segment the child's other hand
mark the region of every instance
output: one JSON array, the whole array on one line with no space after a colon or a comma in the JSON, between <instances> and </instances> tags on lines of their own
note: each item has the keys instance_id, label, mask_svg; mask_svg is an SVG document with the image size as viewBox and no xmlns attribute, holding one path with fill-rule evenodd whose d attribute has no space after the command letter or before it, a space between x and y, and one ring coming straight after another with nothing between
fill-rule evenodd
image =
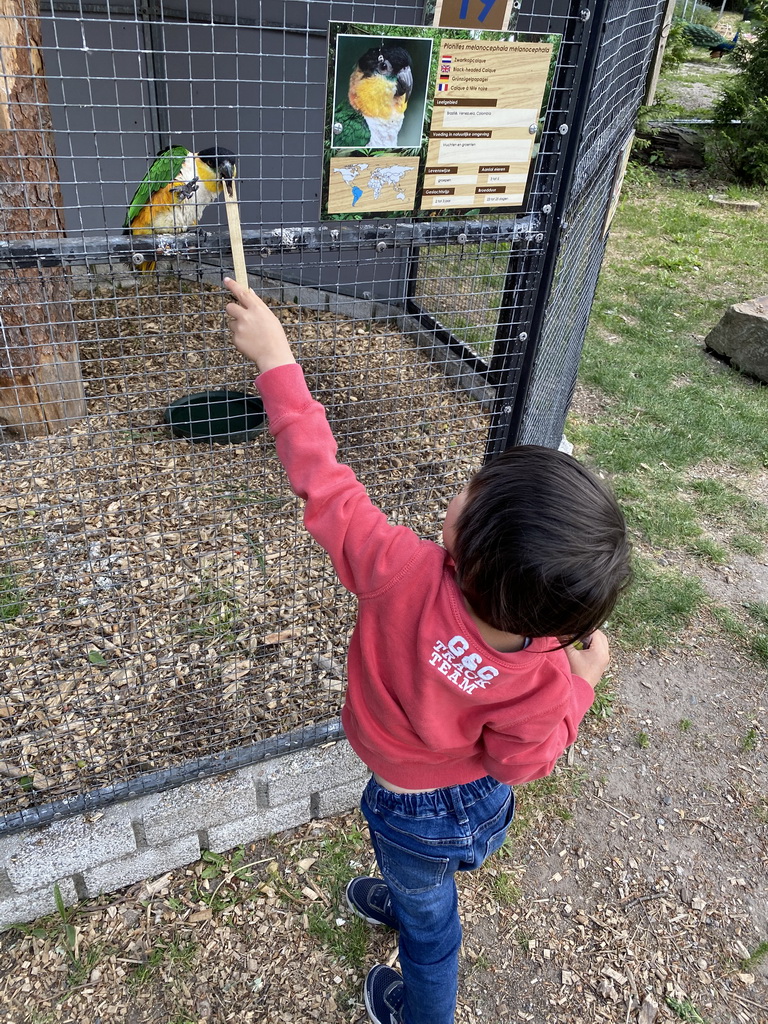
<instances>
[{"instance_id":1,"label":"child's other hand","mask_svg":"<svg viewBox=\"0 0 768 1024\"><path fill-rule=\"evenodd\" d=\"M591 636L591 642L588 648L579 650L572 645L565 648L572 673L584 678L594 689L600 681L610 662L609 644L603 631L597 630Z\"/></svg>"},{"instance_id":2,"label":"child's other hand","mask_svg":"<svg viewBox=\"0 0 768 1024\"><path fill-rule=\"evenodd\" d=\"M223 284L237 301L228 303L226 309L230 322L233 343L240 352L257 365L261 373L277 366L296 362L281 323L267 305L250 289L246 289L230 278L224 278Z\"/></svg>"}]
</instances>

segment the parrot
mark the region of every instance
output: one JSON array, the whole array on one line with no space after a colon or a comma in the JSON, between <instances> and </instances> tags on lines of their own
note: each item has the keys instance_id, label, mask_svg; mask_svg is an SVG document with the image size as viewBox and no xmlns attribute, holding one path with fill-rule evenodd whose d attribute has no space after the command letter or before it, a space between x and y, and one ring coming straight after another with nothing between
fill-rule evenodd
<instances>
[{"instance_id":1,"label":"parrot","mask_svg":"<svg viewBox=\"0 0 768 1024\"><path fill-rule=\"evenodd\" d=\"M236 172L235 154L222 147L214 146L194 153L182 146L175 145L159 152L130 202L123 225L124 233L136 236L157 233L182 232L196 226L208 204L223 190L225 182L233 180ZM155 261L146 260L137 268L144 273L155 268Z\"/></svg>"},{"instance_id":2,"label":"parrot","mask_svg":"<svg viewBox=\"0 0 768 1024\"><path fill-rule=\"evenodd\" d=\"M371 48L360 56L350 77L347 98L335 110L333 130L335 147L352 148L389 148L397 146L398 136L413 87L413 75L410 55L403 47L383 45Z\"/></svg>"}]
</instances>

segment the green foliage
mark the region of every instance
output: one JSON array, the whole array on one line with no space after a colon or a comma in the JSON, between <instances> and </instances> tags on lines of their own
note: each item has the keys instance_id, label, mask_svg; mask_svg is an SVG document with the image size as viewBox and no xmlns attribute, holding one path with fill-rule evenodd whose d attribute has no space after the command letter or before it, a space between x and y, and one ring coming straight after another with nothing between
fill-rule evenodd
<instances>
[{"instance_id":1,"label":"green foliage","mask_svg":"<svg viewBox=\"0 0 768 1024\"><path fill-rule=\"evenodd\" d=\"M602 720L606 720L613 716L615 695L610 686L609 678L603 677L600 681L595 689L595 699L588 713L591 716Z\"/></svg>"},{"instance_id":2,"label":"green foliage","mask_svg":"<svg viewBox=\"0 0 768 1024\"><path fill-rule=\"evenodd\" d=\"M337 960L361 972L366 962L368 940L370 936L370 929L362 919L351 914L343 926L339 926L325 914L321 908L312 907L308 913L308 931L322 943Z\"/></svg>"},{"instance_id":3,"label":"green foliage","mask_svg":"<svg viewBox=\"0 0 768 1024\"><path fill-rule=\"evenodd\" d=\"M689 43L685 33L683 22L674 22L669 31L661 63L661 73L675 70L689 57Z\"/></svg>"},{"instance_id":4,"label":"green foliage","mask_svg":"<svg viewBox=\"0 0 768 1024\"><path fill-rule=\"evenodd\" d=\"M732 59L739 72L724 83L721 95L712 112L717 134L719 156L726 167L739 181L752 185L768 185L768 23L768 2L762 0L754 7L760 12L763 24L755 27L756 38L753 42L743 41L732 53Z\"/></svg>"},{"instance_id":5,"label":"green foliage","mask_svg":"<svg viewBox=\"0 0 768 1024\"><path fill-rule=\"evenodd\" d=\"M756 728L752 727L747 732L740 742L740 749L744 752L751 752L755 750L759 734Z\"/></svg>"},{"instance_id":6,"label":"green foliage","mask_svg":"<svg viewBox=\"0 0 768 1024\"><path fill-rule=\"evenodd\" d=\"M136 968L131 977L131 983L136 987L148 982L165 966L173 966L175 974L192 966L198 951L197 943L193 940L170 939L158 941L148 953L145 962Z\"/></svg>"},{"instance_id":7,"label":"green foliage","mask_svg":"<svg viewBox=\"0 0 768 1024\"><path fill-rule=\"evenodd\" d=\"M497 902L506 905L515 905L520 902L523 892L513 876L502 870L491 876L490 887L492 894Z\"/></svg>"},{"instance_id":8,"label":"green foliage","mask_svg":"<svg viewBox=\"0 0 768 1024\"><path fill-rule=\"evenodd\" d=\"M712 609L713 615L725 632L747 650L752 657L765 668L768 668L768 631L755 630L751 624L747 625L727 608L717 606Z\"/></svg>"}]
</instances>

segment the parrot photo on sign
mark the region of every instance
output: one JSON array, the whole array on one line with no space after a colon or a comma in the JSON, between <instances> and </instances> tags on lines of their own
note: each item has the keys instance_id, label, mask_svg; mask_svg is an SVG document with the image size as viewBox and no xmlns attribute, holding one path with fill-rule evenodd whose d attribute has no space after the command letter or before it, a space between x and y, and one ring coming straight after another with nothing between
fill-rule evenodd
<instances>
[{"instance_id":1,"label":"parrot photo on sign","mask_svg":"<svg viewBox=\"0 0 768 1024\"><path fill-rule=\"evenodd\" d=\"M130 202L123 226L126 234L137 236L158 233L182 232L197 226L205 209L223 190L225 182L232 181L236 173L235 154L227 149L215 146L194 153L182 146L172 146L158 154ZM149 259L138 267L143 272L154 270L155 262Z\"/></svg>"},{"instance_id":2,"label":"parrot photo on sign","mask_svg":"<svg viewBox=\"0 0 768 1024\"><path fill-rule=\"evenodd\" d=\"M414 83L411 55L402 46L383 44L370 48L359 57L350 77L347 95L334 112L333 146L343 148L390 148L398 146L398 138Z\"/></svg>"}]
</instances>

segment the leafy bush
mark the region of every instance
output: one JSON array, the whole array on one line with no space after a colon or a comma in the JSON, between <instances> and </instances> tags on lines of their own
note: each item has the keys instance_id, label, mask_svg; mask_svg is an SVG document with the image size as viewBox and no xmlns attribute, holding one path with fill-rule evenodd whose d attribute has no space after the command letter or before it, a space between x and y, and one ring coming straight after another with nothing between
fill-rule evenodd
<instances>
[{"instance_id":1,"label":"leafy bush","mask_svg":"<svg viewBox=\"0 0 768 1024\"><path fill-rule=\"evenodd\" d=\"M739 70L723 87L721 96L712 111L717 133L717 148L722 161L737 180L749 185L768 185L768 0L756 0L752 6L761 16L760 25L755 27L755 41L744 41L732 51L732 60Z\"/></svg>"},{"instance_id":2,"label":"leafy bush","mask_svg":"<svg viewBox=\"0 0 768 1024\"><path fill-rule=\"evenodd\" d=\"M661 68L662 73L673 70L680 66L689 57L689 44L685 34L683 22L674 22L670 29L663 54Z\"/></svg>"}]
</instances>

